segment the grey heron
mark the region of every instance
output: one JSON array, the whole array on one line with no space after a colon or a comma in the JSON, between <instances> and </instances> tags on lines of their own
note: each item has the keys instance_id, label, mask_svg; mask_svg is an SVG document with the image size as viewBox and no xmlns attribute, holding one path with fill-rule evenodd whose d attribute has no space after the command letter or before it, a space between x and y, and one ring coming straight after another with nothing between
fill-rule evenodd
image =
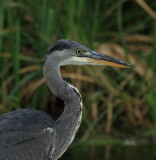
<instances>
[{"instance_id":1,"label":"grey heron","mask_svg":"<svg viewBox=\"0 0 156 160\"><path fill-rule=\"evenodd\" d=\"M32 109L20 109L4 114L0 116L0 160L58 160L67 149L72 142L78 129L80 125L82 113L82 101L81 96L78 90L72 85L63 80L60 74L60 66L67 65L108 65L112 66L125 68L129 68L131 65L127 63L109 56L91 50L85 46L77 42L70 40L59 40L47 49L45 56L43 60L43 72L45 80L47 85L50 89L53 94L57 96L64 101L65 106L63 112L59 118L55 122L51 117L45 113L38 110Z\"/></svg>"}]
</instances>

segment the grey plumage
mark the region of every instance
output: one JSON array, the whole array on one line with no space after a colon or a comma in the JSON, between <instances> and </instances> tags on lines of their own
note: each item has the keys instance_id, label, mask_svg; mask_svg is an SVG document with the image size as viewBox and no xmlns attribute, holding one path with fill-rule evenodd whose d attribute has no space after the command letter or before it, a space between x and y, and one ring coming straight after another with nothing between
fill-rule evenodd
<instances>
[{"instance_id":1,"label":"grey plumage","mask_svg":"<svg viewBox=\"0 0 156 160\"><path fill-rule=\"evenodd\" d=\"M81 99L79 93L69 84L63 80L59 72L60 62L57 57L53 52L61 50L57 47L54 48L58 50L52 50L45 54L50 57L44 62L44 76L49 87L54 94L64 100L65 105L65 109L63 113L59 119L54 122L50 116L43 112L37 110L31 109L19 109L15 111L1 115L0 118L0 160L55 160L59 158L64 152L68 147L72 141L78 128L80 124L81 116L81 105L80 107ZM60 49L62 50L67 49L66 42L63 48ZM60 46L62 48L62 41Z\"/></svg>"},{"instance_id":2,"label":"grey plumage","mask_svg":"<svg viewBox=\"0 0 156 160\"><path fill-rule=\"evenodd\" d=\"M103 57L102 54L91 51L83 45L77 42L69 40L62 40L58 41L47 49L45 57L43 60L43 71L45 80L49 88L53 93L64 101L65 106L64 111L60 117L55 121L47 114L37 110L31 109L19 109L15 111L1 115L0 118L0 160L58 160L67 149L72 142L78 129L80 125L82 113L82 106L81 97L79 91L75 87L68 83L63 80L60 74L60 66L65 65L72 64L76 64L80 65L85 64L98 64L93 59L99 60L101 55L101 60L105 59L124 67L129 67L130 65L116 59L112 59L108 56Z\"/></svg>"},{"instance_id":3,"label":"grey plumage","mask_svg":"<svg viewBox=\"0 0 156 160\"><path fill-rule=\"evenodd\" d=\"M54 122L51 117L44 113L40 111L32 109L18 109L18 110L8 113L4 114L0 116L0 160L20 160L43 159L41 160L46 159L50 157L50 153L54 151L51 149L55 147L55 143L50 144L49 141L55 141L56 134L55 130L55 126ZM51 132L46 130L48 128L52 128Z\"/></svg>"}]
</instances>

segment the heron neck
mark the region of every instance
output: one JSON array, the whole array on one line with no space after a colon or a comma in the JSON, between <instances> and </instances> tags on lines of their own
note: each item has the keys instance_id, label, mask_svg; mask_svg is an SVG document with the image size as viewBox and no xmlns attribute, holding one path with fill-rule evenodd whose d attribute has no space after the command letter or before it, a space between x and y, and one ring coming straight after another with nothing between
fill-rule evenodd
<instances>
[{"instance_id":1,"label":"heron neck","mask_svg":"<svg viewBox=\"0 0 156 160\"><path fill-rule=\"evenodd\" d=\"M47 58L47 60L43 67L43 71L45 80L47 85L51 91L55 95L61 99L63 100L67 100L65 99L67 98L65 92L66 94L66 87L65 83L60 74L60 66L54 61L52 59L50 63L48 60Z\"/></svg>"},{"instance_id":2,"label":"heron neck","mask_svg":"<svg viewBox=\"0 0 156 160\"><path fill-rule=\"evenodd\" d=\"M82 112L81 109L81 97L78 91L78 90L68 83L63 80L60 74L60 68L57 62L53 61L49 62L51 63L46 62L43 69L44 69L44 76L47 84L51 91L57 96L64 101L65 106L62 115L55 121L57 133L58 133L59 139L56 145L58 148L59 146L62 151L62 153L66 150L71 143L79 127L81 119Z\"/></svg>"}]
</instances>

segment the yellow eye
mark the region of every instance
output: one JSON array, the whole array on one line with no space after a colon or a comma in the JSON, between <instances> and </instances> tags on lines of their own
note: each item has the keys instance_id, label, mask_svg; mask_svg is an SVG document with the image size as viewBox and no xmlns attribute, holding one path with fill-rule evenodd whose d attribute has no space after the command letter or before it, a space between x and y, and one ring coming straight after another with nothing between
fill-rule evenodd
<instances>
[{"instance_id":1,"label":"yellow eye","mask_svg":"<svg viewBox=\"0 0 156 160\"><path fill-rule=\"evenodd\" d=\"M80 54L82 50L81 49L77 49L76 53L79 54Z\"/></svg>"}]
</instances>

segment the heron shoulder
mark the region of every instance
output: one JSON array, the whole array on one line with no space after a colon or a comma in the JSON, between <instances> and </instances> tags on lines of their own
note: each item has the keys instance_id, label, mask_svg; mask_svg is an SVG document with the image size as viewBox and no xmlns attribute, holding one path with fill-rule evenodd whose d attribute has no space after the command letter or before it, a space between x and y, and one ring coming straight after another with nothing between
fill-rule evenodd
<instances>
[{"instance_id":1,"label":"heron shoulder","mask_svg":"<svg viewBox=\"0 0 156 160\"><path fill-rule=\"evenodd\" d=\"M35 132L40 131L45 128L49 127L50 128L54 128L54 122L52 118L47 114L38 110L32 109L19 109L12 112L6 113L0 116L0 132L6 132L11 129L15 131L27 131Z\"/></svg>"},{"instance_id":2,"label":"heron shoulder","mask_svg":"<svg viewBox=\"0 0 156 160\"><path fill-rule=\"evenodd\" d=\"M9 146L21 143L32 140L33 139L39 137L45 137L44 135L46 134L48 138L46 139L54 139L56 135L56 132L54 122L51 118L51 117L46 114L46 113L33 109L18 109L18 110L4 114L0 116L0 146ZM44 143L43 139L42 142Z\"/></svg>"}]
</instances>

